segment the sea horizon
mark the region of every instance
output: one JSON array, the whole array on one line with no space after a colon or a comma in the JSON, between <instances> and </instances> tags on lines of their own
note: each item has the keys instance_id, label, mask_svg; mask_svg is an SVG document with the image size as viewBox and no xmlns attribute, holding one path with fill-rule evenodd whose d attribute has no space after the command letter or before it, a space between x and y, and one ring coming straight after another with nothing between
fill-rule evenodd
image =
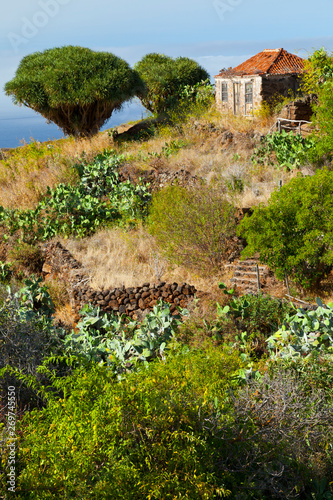
<instances>
[{"instance_id":1,"label":"sea horizon","mask_svg":"<svg viewBox=\"0 0 333 500\"><path fill-rule=\"evenodd\" d=\"M65 137L61 129L52 122L48 124L45 118L31 110L23 108L21 113L16 109L12 113L9 111L0 114L0 149L15 148L35 141L44 142L50 140L56 140ZM147 112L143 106L136 100L124 105L121 110L114 112L110 118L101 129L101 131L109 129L127 122L138 120L147 116Z\"/></svg>"}]
</instances>

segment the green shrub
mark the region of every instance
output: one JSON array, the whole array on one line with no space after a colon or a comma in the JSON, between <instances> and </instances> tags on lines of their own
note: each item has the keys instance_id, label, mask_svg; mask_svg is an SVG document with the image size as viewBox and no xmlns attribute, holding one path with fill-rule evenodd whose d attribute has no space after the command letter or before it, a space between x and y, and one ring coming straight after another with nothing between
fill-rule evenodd
<instances>
[{"instance_id":1,"label":"green shrub","mask_svg":"<svg viewBox=\"0 0 333 500\"><path fill-rule=\"evenodd\" d=\"M235 209L226 199L220 186L209 186L201 185L189 189L178 186L167 187L158 192L153 196L149 214L149 230L156 237L161 249L169 259L177 263L196 268L201 271L210 271L219 267L223 258L228 239L234 234L235 226Z\"/></svg>"},{"instance_id":2,"label":"green shrub","mask_svg":"<svg viewBox=\"0 0 333 500\"><path fill-rule=\"evenodd\" d=\"M174 338L175 333L181 321L181 316L171 314L169 305L159 301L141 322L135 321L126 321L125 316L101 315L99 309L86 305L80 312L81 320L77 325L77 330L66 336L65 341L65 350L67 354L80 356L86 360L101 363L105 362L111 370L119 375L131 371L142 363L146 363L157 357L164 359L169 344ZM187 315L187 310L182 310L180 314Z\"/></svg>"},{"instance_id":3,"label":"green shrub","mask_svg":"<svg viewBox=\"0 0 333 500\"><path fill-rule=\"evenodd\" d=\"M35 244L30 244L23 241L18 241L14 248L11 249L8 253L9 258L12 260L16 272L25 271L28 275L41 273L44 261L43 255L41 249Z\"/></svg>"},{"instance_id":4,"label":"green shrub","mask_svg":"<svg viewBox=\"0 0 333 500\"><path fill-rule=\"evenodd\" d=\"M15 293L7 292L7 294L3 293L4 299L0 307L0 389L2 394L6 393L8 385L14 385L17 389L17 403L23 408L25 404L30 406L41 402L34 390L30 388L26 381L21 379L21 374L29 376L37 376L38 381L45 379L37 374L38 368L42 363L44 359L52 354L60 354L62 345L59 336L63 335L63 329L54 327L52 318L53 306L45 286L40 286L40 280L31 279L25 281L25 286Z\"/></svg>"},{"instance_id":5,"label":"green shrub","mask_svg":"<svg viewBox=\"0 0 333 500\"><path fill-rule=\"evenodd\" d=\"M266 135L259 148L255 149L254 153L251 158L253 163L258 164L274 164L275 162L272 158L272 154L274 152L278 166L290 170L299 168L309 161L309 159L315 146L315 139L311 137L305 137L282 130L282 132L276 132Z\"/></svg>"},{"instance_id":6,"label":"green shrub","mask_svg":"<svg viewBox=\"0 0 333 500\"><path fill-rule=\"evenodd\" d=\"M23 255L27 253L35 241L43 241L58 235L83 237L94 232L102 226L113 224L133 225L147 215L147 205L151 197L145 184L140 183L135 185L128 181L120 182L118 169L125 157L117 155L111 150L97 156L92 164L84 162L76 166L80 179L77 185L60 184L53 189L48 188L46 193L35 209L22 210L18 209L14 210L0 207L0 222L5 228L7 235L17 234L24 242L21 246Z\"/></svg>"},{"instance_id":7,"label":"green shrub","mask_svg":"<svg viewBox=\"0 0 333 500\"><path fill-rule=\"evenodd\" d=\"M71 376L53 379L53 390L46 393L48 403L45 410L28 413L20 425L17 489L17 498L28 499L65 498L164 499L170 498L197 499L226 497L263 500L301 498L312 490L312 480L325 476L331 481L332 452L330 445L333 436L331 403L321 391L309 391L293 371L281 370L267 374L260 380L251 380L241 389L237 383L238 371L243 367L237 352L205 345L201 350L183 350L168 356L165 362L155 361L145 369L129 374L118 383L107 368L96 364L76 369Z\"/></svg>"},{"instance_id":8,"label":"green shrub","mask_svg":"<svg viewBox=\"0 0 333 500\"><path fill-rule=\"evenodd\" d=\"M248 245L242 253L243 257L250 256L259 251L261 262L269 265L275 272L278 278L282 279L287 275L291 276L297 285L307 288L316 288L332 269L333 259L332 245L333 241L333 174L325 168L317 171L315 175L306 177L298 176L272 194L266 206L261 205L254 208L253 214L244 218L239 225L238 234L245 238Z\"/></svg>"},{"instance_id":9,"label":"green shrub","mask_svg":"<svg viewBox=\"0 0 333 500\"><path fill-rule=\"evenodd\" d=\"M272 355L276 354L283 357L296 357L314 355L323 359L326 357L333 362L333 303L325 305L317 298L317 307L315 310L307 311L300 309L297 310L296 314L287 316L282 327L267 340L269 348L272 350Z\"/></svg>"},{"instance_id":10,"label":"green shrub","mask_svg":"<svg viewBox=\"0 0 333 500\"><path fill-rule=\"evenodd\" d=\"M235 341L239 346L248 350L257 357L268 353L266 339L271 335L280 327L288 314L295 311L294 307L290 304L276 299L268 295L259 294L255 295L246 295L239 297L231 298L228 303L223 308L217 303L217 317L212 326L212 330L218 338L231 341Z\"/></svg>"},{"instance_id":11,"label":"green shrub","mask_svg":"<svg viewBox=\"0 0 333 500\"><path fill-rule=\"evenodd\" d=\"M200 85L209 78L207 71L200 66L196 61L185 57L172 58L162 54L151 53L145 55L140 61L136 63L135 67L144 82L146 86L146 92L139 97L142 103L147 109L153 113L165 113L175 106L183 96L185 86L194 86L199 83ZM199 89L195 88L192 92L199 94Z\"/></svg>"},{"instance_id":12,"label":"green shrub","mask_svg":"<svg viewBox=\"0 0 333 500\"><path fill-rule=\"evenodd\" d=\"M316 126L316 131L314 132L315 146L312 156L314 160L322 160L323 157L331 161L333 148L333 129L332 125L333 111L332 89L333 85L333 57L324 48L320 48L313 53L305 62L305 71L303 75L303 91L308 94L312 94L315 98L312 106L314 113L312 120Z\"/></svg>"},{"instance_id":13,"label":"green shrub","mask_svg":"<svg viewBox=\"0 0 333 500\"><path fill-rule=\"evenodd\" d=\"M58 398L50 395L47 408L42 412L35 411L26 416L20 428L22 435L19 445L20 474L18 478L17 494L19 498L65 498L136 499L149 498L153 499L180 498L191 500L226 496L225 474L215 466L219 448L223 454L223 444L214 440L210 423L218 408L224 408L228 414L228 387L234 386L233 377L241 365L238 356L227 351L207 347L203 350L190 352L169 357L166 362L153 362L145 369L128 375L117 384L108 370L96 364L88 368L77 369L71 377L54 381L58 391L60 387L65 397Z\"/></svg>"}]
</instances>

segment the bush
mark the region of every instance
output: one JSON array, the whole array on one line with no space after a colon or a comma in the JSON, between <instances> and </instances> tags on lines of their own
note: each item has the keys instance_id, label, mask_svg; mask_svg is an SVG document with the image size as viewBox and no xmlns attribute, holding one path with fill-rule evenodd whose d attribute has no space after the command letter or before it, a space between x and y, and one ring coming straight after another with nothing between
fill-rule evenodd
<instances>
[{"instance_id":1,"label":"bush","mask_svg":"<svg viewBox=\"0 0 333 500\"><path fill-rule=\"evenodd\" d=\"M225 448L218 465L225 471L231 471L236 482L234 491L244 491L246 496L239 498L271 499L320 498L312 495L314 480L327 476L329 483L333 478L333 455L332 450L333 428L333 418L332 400L326 396L324 392L316 388L310 392L295 371L286 369L280 365L279 370L267 373L259 380L251 380L234 400L233 415L229 421L225 419L217 433Z\"/></svg>"},{"instance_id":2,"label":"bush","mask_svg":"<svg viewBox=\"0 0 333 500\"><path fill-rule=\"evenodd\" d=\"M315 139L311 137L306 137L304 138L299 135L295 135L291 132L287 132L283 129L281 133L277 132L272 133L265 136L259 148L256 148L251 158L253 163L258 164L266 164L264 163L274 164L272 157L273 152L279 167L282 167L289 171L301 167L307 162L312 155L315 144Z\"/></svg>"},{"instance_id":3,"label":"bush","mask_svg":"<svg viewBox=\"0 0 333 500\"><path fill-rule=\"evenodd\" d=\"M59 498L140 499L145 498L164 499L168 498L201 499L227 495L227 489L224 485L224 473L215 469L217 445L223 454L224 447L213 438L209 420L224 404L227 412L228 387L234 386L233 377L241 365L238 356L227 351L208 348L173 356L165 362L153 362L145 369L128 375L120 382L116 383L108 370L95 364L75 371L72 377L55 381L54 385L62 390L64 397L58 398L50 395L47 408L42 412L35 411L25 417L25 421L20 427L22 438L19 444L19 456L20 472L17 491L18 498Z\"/></svg>"},{"instance_id":4,"label":"bush","mask_svg":"<svg viewBox=\"0 0 333 500\"><path fill-rule=\"evenodd\" d=\"M316 171L315 175L306 177L298 176L272 194L266 206L255 207L252 215L244 218L239 225L238 234L245 238L248 245L242 253L243 257L250 256L259 251L260 261L270 266L275 272L278 278L282 279L287 275L291 276L299 286L306 288L314 288L319 286L322 281L332 269L333 259L333 230L332 226L333 214L333 174L326 169Z\"/></svg>"},{"instance_id":5,"label":"bush","mask_svg":"<svg viewBox=\"0 0 333 500\"><path fill-rule=\"evenodd\" d=\"M11 249L8 253L9 258L11 259L16 272L25 271L28 275L41 273L44 261L43 255L41 249L37 245L33 244L26 243L23 241L19 241L14 248Z\"/></svg>"},{"instance_id":6,"label":"bush","mask_svg":"<svg viewBox=\"0 0 333 500\"><path fill-rule=\"evenodd\" d=\"M159 301L141 322L129 321L123 316L113 316L100 314L100 310L87 305L80 311L81 319L75 331L65 337L65 352L70 355L76 355L86 360L101 363L105 362L114 373L119 375L131 371L153 359L158 358L164 359L170 343L174 338L175 333L181 321L181 315L171 315L170 305ZM183 310L182 315L187 314L187 310Z\"/></svg>"},{"instance_id":7,"label":"bush","mask_svg":"<svg viewBox=\"0 0 333 500\"><path fill-rule=\"evenodd\" d=\"M282 327L267 340L269 347L272 351L272 355L276 354L283 357L296 357L313 355L322 359L326 358L333 362L333 338L332 334L333 328L333 303L325 305L317 298L317 308L312 311L297 310L296 314L287 316Z\"/></svg>"},{"instance_id":8,"label":"bush","mask_svg":"<svg viewBox=\"0 0 333 500\"><path fill-rule=\"evenodd\" d=\"M249 381L242 390L238 385L238 372L243 366L237 353L225 348L206 347L199 350L176 352L163 362L155 361L145 369L129 374L118 383L106 368L96 364L76 369L71 376L53 380L53 390L46 394L48 403L43 412L35 411L26 416L20 426L17 487L18 498L68 498L160 499L173 498L196 499L224 497L258 499L278 499L305 498L304 493L312 491L312 480L325 476L331 481L332 452L330 445L333 433L331 402L322 391L309 391L294 372L283 370L278 373L271 372L258 381Z\"/></svg>"},{"instance_id":9,"label":"bush","mask_svg":"<svg viewBox=\"0 0 333 500\"><path fill-rule=\"evenodd\" d=\"M17 389L17 398L19 406L30 405L36 402L36 392L28 387L26 380L21 381L21 375L36 376L38 380L43 380L41 376L37 375L37 370L45 358L53 353L59 355L61 346L60 336L64 334L63 330L55 327L51 315L53 311L53 305L45 286L40 286L40 280L31 279L25 281L25 286L16 293L3 293L3 302L0 307L0 388L2 394L7 393L7 385L15 385Z\"/></svg>"},{"instance_id":10,"label":"bush","mask_svg":"<svg viewBox=\"0 0 333 500\"><path fill-rule=\"evenodd\" d=\"M266 340L271 335L282 325L284 320L290 313L295 311L294 307L290 304L276 299L268 295L257 294L259 295L246 295L236 298L231 298L228 304L223 309L218 303L217 312L217 317L212 324L212 330L217 338L235 342L241 347L258 357L268 353L267 344Z\"/></svg>"},{"instance_id":11,"label":"bush","mask_svg":"<svg viewBox=\"0 0 333 500\"><path fill-rule=\"evenodd\" d=\"M194 93L195 95L200 94L200 88L195 88L191 91L188 86L194 86L199 83L200 85L209 78L207 71L201 67L198 63L191 59L184 57L180 57L173 59L165 55L155 53L151 53L144 56L135 66L146 86L146 93L140 96L141 103L152 113L161 113L166 112L175 106L187 92L189 96ZM202 91L203 100L205 97Z\"/></svg>"},{"instance_id":12,"label":"bush","mask_svg":"<svg viewBox=\"0 0 333 500\"><path fill-rule=\"evenodd\" d=\"M153 196L149 214L149 230L156 237L161 249L169 259L177 263L193 267L201 271L209 271L218 268L225 254L227 241L235 232L235 209L226 199L220 186L208 186L202 185L188 189L177 186L172 186L161 190Z\"/></svg>"}]
</instances>

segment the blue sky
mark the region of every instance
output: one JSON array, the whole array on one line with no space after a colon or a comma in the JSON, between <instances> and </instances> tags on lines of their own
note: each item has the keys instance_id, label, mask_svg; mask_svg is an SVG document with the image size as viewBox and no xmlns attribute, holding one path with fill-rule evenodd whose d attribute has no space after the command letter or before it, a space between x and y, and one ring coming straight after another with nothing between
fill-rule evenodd
<instances>
[{"instance_id":1,"label":"blue sky","mask_svg":"<svg viewBox=\"0 0 333 500\"><path fill-rule=\"evenodd\" d=\"M193 58L206 68L211 75L218 73L221 68L235 65L265 48L275 48L282 47L301 56L305 56L314 49L323 46L333 51L333 36L331 24L333 9L333 0L282 0L278 2L270 0L142 0L135 2L128 0L115 1L104 0L12 0L0 6L0 56L1 60L0 83L0 117L22 115L32 112L14 106L11 101L2 91L4 83L13 77L19 62L24 55L49 48L71 44L84 46L97 50L109 50L133 64L148 52L159 52L174 56L187 56Z\"/></svg>"}]
</instances>

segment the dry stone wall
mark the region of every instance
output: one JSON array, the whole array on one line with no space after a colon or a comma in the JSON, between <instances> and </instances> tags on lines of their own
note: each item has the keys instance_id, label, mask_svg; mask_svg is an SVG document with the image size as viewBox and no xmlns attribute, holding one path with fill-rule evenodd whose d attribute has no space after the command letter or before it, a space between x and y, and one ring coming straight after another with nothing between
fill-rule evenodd
<instances>
[{"instance_id":1,"label":"dry stone wall","mask_svg":"<svg viewBox=\"0 0 333 500\"><path fill-rule=\"evenodd\" d=\"M177 306L184 308L194 296L197 291L195 287L185 283L182 284L161 282L155 283L145 283L141 286L127 288L123 287L104 290L98 290L92 289L89 285L89 278L79 262L58 242L53 242L45 245L44 249L45 262L43 268L44 277L46 281L53 278L61 279L67 283L70 293L72 308L76 314L81 309L83 305L90 303L95 306L99 306L102 310L107 312L122 313L132 317L137 318L150 311L156 303L160 300L171 304L170 308L171 312L176 311Z\"/></svg>"}]
</instances>

